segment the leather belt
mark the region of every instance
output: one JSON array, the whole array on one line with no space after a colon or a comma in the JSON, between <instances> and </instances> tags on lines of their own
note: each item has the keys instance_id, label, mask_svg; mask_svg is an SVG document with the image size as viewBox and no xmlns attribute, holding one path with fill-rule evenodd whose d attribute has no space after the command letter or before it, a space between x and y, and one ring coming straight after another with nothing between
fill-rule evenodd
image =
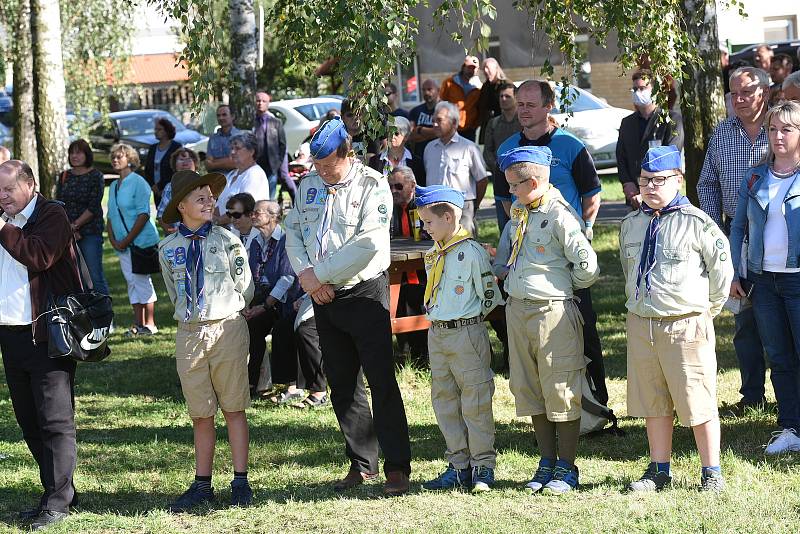
<instances>
[{"instance_id":1,"label":"leather belt","mask_svg":"<svg viewBox=\"0 0 800 534\"><path fill-rule=\"evenodd\" d=\"M472 325L482 323L482 317L480 316L464 319L459 319L447 321L431 321L432 326L435 328L454 329L459 327Z\"/></svg>"}]
</instances>

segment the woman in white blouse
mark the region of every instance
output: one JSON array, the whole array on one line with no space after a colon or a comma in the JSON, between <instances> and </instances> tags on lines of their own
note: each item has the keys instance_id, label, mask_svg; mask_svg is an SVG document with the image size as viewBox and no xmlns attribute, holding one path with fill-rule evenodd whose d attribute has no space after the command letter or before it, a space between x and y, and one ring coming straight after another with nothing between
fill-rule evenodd
<instances>
[{"instance_id":1,"label":"woman in white blouse","mask_svg":"<svg viewBox=\"0 0 800 534\"><path fill-rule=\"evenodd\" d=\"M231 222L226 213L226 205L229 198L237 193L249 193L256 201L269 199L270 192L268 179L262 168L256 163L257 153L257 144L256 137L250 132L243 132L233 137L230 143L231 157L237 168L228 175L228 181L225 188L218 198L215 210L215 224L227 225Z\"/></svg>"}]
</instances>

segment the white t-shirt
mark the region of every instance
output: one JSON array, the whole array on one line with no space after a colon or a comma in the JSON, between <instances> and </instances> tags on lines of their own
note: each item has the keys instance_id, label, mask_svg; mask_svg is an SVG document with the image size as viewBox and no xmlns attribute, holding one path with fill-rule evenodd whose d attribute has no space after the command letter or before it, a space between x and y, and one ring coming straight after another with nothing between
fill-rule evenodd
<instances>
[{"instance_id":1,"label":"white t-shirt","mask_svg":"<svg viewBox=\"0 0 800 534\"><path fill-rule=\"evenodd\" d=\"M798 174L785 178L778 178L770 171L768 177L769 204L766 223L763 236L764 242L763 271L775 272L794 273L800 272L800 268L786 268L788 250L788 231L784 214L784 199L793 182L798 179Z\"/></svg>"},{"instance_id":2,"label":"white t-shirt","mask_svg":"<svg viewBox=\"0 0 800 534\"><path fill-rule=\"evenodd\" d=\"M268 179L262 168L257 163L241 173L234 171L228 175L227 184L225 188L219 197L216 206L220 214L225 214L226 210L226 204L229 198L236 194L245 192L251 194L256 202L260 200L268 200L270 196Z\"/></svg>"}]
</instances>

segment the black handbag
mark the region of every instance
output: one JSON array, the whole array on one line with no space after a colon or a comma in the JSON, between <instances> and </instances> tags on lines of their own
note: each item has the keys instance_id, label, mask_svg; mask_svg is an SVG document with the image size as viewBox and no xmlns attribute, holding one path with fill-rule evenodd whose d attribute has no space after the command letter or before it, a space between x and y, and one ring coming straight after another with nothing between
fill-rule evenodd
<instances>
[{"instance_id":1,"label":"black handbag","mask_svg":"<svg viewBox=\"0 0 800 534\"><path fill-rule=\"evenodd\" d=\"M131 258L131 269L134 274L155 274L160 272L160 265L157 245L144 248L133 245L130 245L129 249ZM120 183L116 181L114 190L115 202L122 223L127 233L130 233L117 201L117 191Z\"/></svg>"},{"instance_id":2,"label":"black handbag","mask_svg":"<svg viewBox=\"0 0 800 534\"><path fill-rule=\"evenodd\" d=\"M49 310L45 312L48 335L48 357L55 359L68 358L79 362L90 361L101 361L111 353L108 343L112 321L114 316L111 297L95 291L84 259L74 240L72 245L79 263L79 272L84 291L55 297L51 292L48 300Z\"/></svg>"}]
</instances>

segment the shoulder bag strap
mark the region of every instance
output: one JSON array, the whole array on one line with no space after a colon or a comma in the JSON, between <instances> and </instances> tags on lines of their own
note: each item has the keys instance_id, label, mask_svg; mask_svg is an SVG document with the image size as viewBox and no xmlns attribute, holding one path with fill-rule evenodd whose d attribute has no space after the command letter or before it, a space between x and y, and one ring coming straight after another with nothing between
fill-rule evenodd
<instances>
[{"instance_id":1,"label":"shoulder bag strap","mask_svg":"<svg viewBox=\"0 0 800 534\"><path fill-rule=\"evenodd\" d=\"M115 184L114 193L115 205L120 216L121 221L127 233L127 234L131 234L129 228L128 228L123 215L119 207L118 200L118 194L117 196L119 185L119 180Z\"/></svg>"}]
</instances>

